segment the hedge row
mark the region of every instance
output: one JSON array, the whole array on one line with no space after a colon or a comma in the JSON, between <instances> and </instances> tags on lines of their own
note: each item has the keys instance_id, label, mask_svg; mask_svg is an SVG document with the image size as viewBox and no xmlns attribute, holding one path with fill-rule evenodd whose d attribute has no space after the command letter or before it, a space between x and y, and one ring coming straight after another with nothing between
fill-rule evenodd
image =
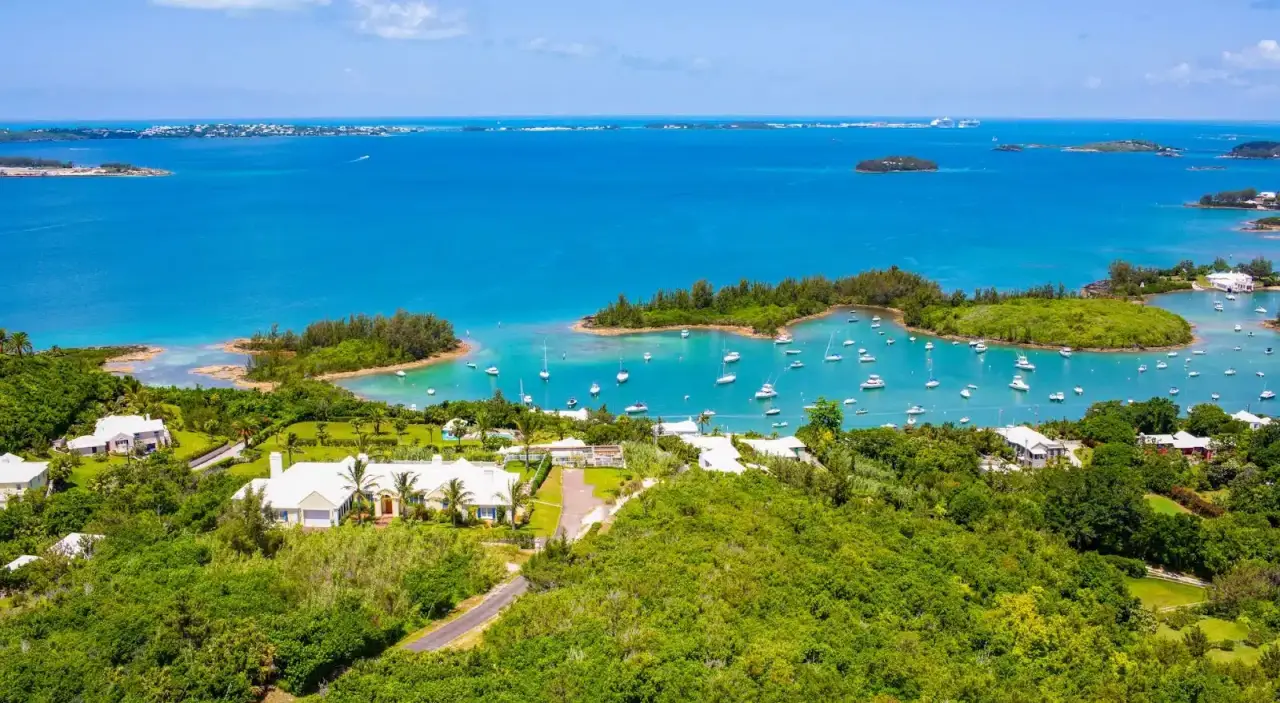
<instances>
[{"instance_id":1,"label":"hedge row","mask_svg":"<svg viewBox=\"0 0 1280 703\"><path fill-rule=\"evenodd\" d=\"M1191 489L1181 486L1174 486L1169 494L1171 498L1192 512L1203 517L1214 518L1221 516L1226 512L1224 508L1204 498Z\"/></svg>"}]
</instances>

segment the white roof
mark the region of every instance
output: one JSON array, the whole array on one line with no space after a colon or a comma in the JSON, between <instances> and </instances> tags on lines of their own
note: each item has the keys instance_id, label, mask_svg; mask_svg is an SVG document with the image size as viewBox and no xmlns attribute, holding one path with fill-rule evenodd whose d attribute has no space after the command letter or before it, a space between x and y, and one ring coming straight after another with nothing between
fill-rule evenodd
<instances>
[{"instance_id":1,"label":"white roof","mask_svg":"<svg viewBox=\"0 0 1280 703\"><path fill-rule=\"evenodd\" d=\"M684 421L669 422L664 421L655 426L655 430L662 435L691 435L699 433L699 428L697 423L691 418Z\"/></svg>"},{"instance_id":2,"label":"white roof","mask_svg":"<svg viewBox=\"0 0 1280 703\"><path fill-rule=\"evenodd\" d=\"M695 435L693 436L682 436L681 439L687 444L704 451L725 451L732 452L736 459L739 454L733 446L730 435L713 436L709 435Z\"/></svg>"},{"instance_id":3,"label":"white roof","mask_svg":"<svg viewBox=\"0 0 1280 703\"><path fill-rule=\"evenodd\" d=\"M78 557L84 554L84 547L85 543L92 543L102 539L102 535L73 532L64 537L57 543L50 548L51 551L70 557Z\"/></svg>"},{"instance_id":4,"label":"white roof","mask_svg":"<svg viewBox=\"0 0 1280 703\"><path fill-rule=\"evenodd\" d=\"M1241 421L1251 425L1269 425L1271 422L1271 418L1261 417L1244 410L1242 410L1230 416L1234 419Z\"/></svg>"},{"instance_id":5,"label":"white roof","mask_svg":"<svg viewBox=\"0 0 1280 703\"><path fill-rule=\"evenodd\" d=\"M805 444L793 436L789 436L776 439L742 439L743 442L761 454L780 457L794 457L797 451L805 448Z\"/></svg>"},{"instance_id":6,"label":"white roof","mask_svg":"<svg viewBox=\"0 0 1280 703\"><path fill-rule=\"evenodd\" d=\"M740 455L736 449L715 449L702 452L699 456L699 463L704 469L738 474L742 473L747 469L738 460Z\"/></svg>"},{"instance_id":7,"label":"white roof","mask_svg":"<svg viewBox=\"0 0 1280 703\"><path fill-rule=\"evenodd\" d=\"M1022 447L1028 451L1033 451L1038 448L1045 450L1064 447L1059 442L1050 439L1032 428L1023 426L996 428L995 431L1011 443Z\"/></svg>"},{"instance_id":8,"label":"white roof","mask_svg":"<svg viewBox=\"0 0 1280 703\"><path fill-rule=\"evenodd\" d=\"M78 437L69 441L67 445L74 449L79 449L105 445L107 442L122 438L132 439L136 435L147 433L157 433L164 432L166 428L163 420L159 418L153 418L136 415L118 416L103 417L96 422L93 434Z\"/></svg>"},{"instance_id":9,"label":"white roof","mask_svg":"<svg viewBox=\"0 0 1280 703\"><path fill-rule=\"evenodd\" d=\"M48 462L29 462L13 454L4 454L0 459L0 484L19 483L28 483L43 473L47 471Z\"/></svg>"},{"instance_id":10,"label":"white roof","mask_svg":"<svg viewBox=\"0 0 1280 703\"><path fill-rule=\"evenodd\" d=\"M476 504L493 505L504 503L511 482L520 480L520 474L501 470L494 463L473 463L463 459L445 462L438 455L430 462L369 463L366 474L373 494L393 488L391 474L408 471L414 474L414 488L429 494L455 478L460 479ZM339 462L298 462L275 479L265 478L254 479L234 495L237 500L243 498L247 489L259 490L265 488L264 500L278 510L298 510L302 502L313 494L318 494L335 508L343 504L354 494L345 475L356 458L349 457Z\"/></svg>"},{"instance_id":11,"label":"white roof","mask_svg":"<svg viewBox=\"0 0 1280 703\"><path fill-rule=\"evenodd\" d=\"M10 571L14 571L19 568L40 559L38 556L26 555L21 555L11 562L7 564L5 568Z\"/></svg>"},{"instance_id":12,"label":"white roof","mask_svg":"<svg viewBox=\"0 0 1280 703\"><path fill-rule=\"evenodd\" d=\"M1232 271L1228 272L1217 272L1209 274L1205 277L1210 281L1221 281L1230 283L1235 282L1251 282L1253 279L1251 275L1237 271Z\"/></svg>"},{"instance_id":13,"label":"white roof","mask_svg":"<svg viewBox=\"0 0 1280 703\"><path fill-rule=\"evenodd\" d=\"M1142 441L1160 446L1170 446L1178 450L1191 449L1208 449L1211 441L1209 437L1197 437L1185 431L1179 431L1173 434L1139 435Z\"/></svg>"},{"instance_id":14,"label":"white roof","mask_svg":"<svg viewBox=\"0 0 1280 703\"><path fill-rule=\"evenodd\" d=\"M568 418L580 421L586 421L588 418L588 410L584 408L573 410L567 410L545 409L541 411L545 414Z\"/></svg>"}]
</instances>

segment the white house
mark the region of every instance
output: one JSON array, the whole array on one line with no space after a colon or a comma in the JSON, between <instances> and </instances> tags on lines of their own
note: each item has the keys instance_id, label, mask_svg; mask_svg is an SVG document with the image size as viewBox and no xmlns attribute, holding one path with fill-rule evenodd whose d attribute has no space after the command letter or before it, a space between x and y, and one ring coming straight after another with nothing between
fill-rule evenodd
<instances>
[{"instance_id":1,"label":"white house","mask_svg":"<svg viewBox=\"0 0 1280 703\"><path fill-rule=\"evenodd\" d=\"M93 434L75 438L67 443L68 448L77 454L86 455L109 453L127 454L133 451L136 446L143 446L149 452L171 444L172 438L162 419L153 419L149 416L128 415L130 416L108 416L97 421Z\"/></svg>"},{"instance_id":2,"label":"white house","mask_svg":"<svg viewBox=\"0 0 1280 703\"><path fill-rule=\"evenodd\" d=\"M21 555L5 566L8 571L14 571L30 563L40 560L40 557L31 555Z\"/></svg>"},{"instance_id":3,"label":"white house","mask_svg":"<svg viewBox=\"0 0 1280 703\"><path fill-rule=\"evenodd\" d=\"M1206 278L1215 289L1227 292L1252 292L1254 288L1253 278L1249 274L1234 271L1230 272L1217 272L1209 274Z\"/></svg>"},{"instance_id":4,"label":"white house","mask_svg":"<svg viewBox=\"0 0 1280 703\"><path fill-rule=\"evenodd\" d=\"M1264 191L1258 193L1256 197L1259 200L1276 200L1277 196L1275 192Z\"/></svg>"},{"instance_id":5,"label":"white house","mask_svg":"<svg viewBox=\"0 0 1280 703\"><path fill-rule=\"evenodd\" d=\"M1249 425L1250 429L1257 430L1264 426L1271 424L1271 418L1258 416L1244 410L1242 410L1230 416L1232 419L1241 421Z\"/></svg>"},{"instance_id":6,"label":"white house","mask_svg":"<svg viewBox=\"0 0 1280 703\"><path fill-rule=\"evenodd\" d=\"M13 454L5 454L0 457L0 508L4 508L10 496L19 495L28 490L37 489L42 489L48 484L48 462L29 462Z\"/></svg>"},{"instance_id":7,"label":"white house","mask_svg":"<svg viewBox=\"0 0 1280 703\"><path fill-rule=\"evenodd\" d=\"M675 436L686 437L700 434L700 429L697 423L691 417L686 420L674 422L661 422L655 425L654 431L661 436Z\"/></svg>"},{"instance_id":8,"label":"white house","mask_svg":"<svg viewBox=\"0 0 1280 703\"><path fill-rule=\"evenodd\" d=\"M92 556L93 544L102 539L102 535L73 532L64 537L48 550L70 558L87 557Z\"/></svg>"},{"instance_id":9,"label":"white house","mask_svg":"<svg viewBox=\"0 0 1280 703\"><path fill-rule=\"evenodd\" d=\"M1014 449L1018 460L1022 465L1038 468L1045 466L1050 460L1066 456L1067 448L1061 443L1050 439L1030 427L1022 426L1011 426L1002 428L996 428L995 432L1004 438L1006 444Z\"/></svg>"},{"instance_id":10,"label":"white house","mask_svg":"<svg viewBox=\"0 0 1280 703\"><path fill-rule=\"evenodd\" d=\"M348 471L357 459L350 457L338 462L298 462L285 471L280 453L271 453L270 458L270 477L255 479L237 492L233 499L243 499L247 490L265 490L264 501L269 503L278 522L308 527L328 527L338 524L354 504L355 492L347 477ZM400 516L400 502L393 490L392 473L409 472L414 476L413 484L422 501L437 508L443 508L443 488L453 479L461 479L480 520L496 520L498 507L508 504L510 484L521 479L520 474L504 471L494 463L475 463L462 459L446 462L437 454L431 462L368 463L366 475L374 517Z\"/></svg>"},{"instance_id":11,"label":"white house","mask_svg":"<svg viewBox=\"0 0 1280 703\"><path fill-rule=\"evenodd\" d=\"M585 421L589 419L589 411L583 407L575 410L545 409L541 411L545 414L553 416L566 418L577 421Z\"/></svg>"},{"instance_id":12,"label":"white house","mask_svg":"<svg viewBox=\"0 0 1280 703\"><path fill-rule=\"evenodd\" d=\"M719 436L681 435L681 439L686 443L700 450L698 465L706 470L739 474L745 471L746 467L740 463L740 453L733 445L731 435Z\"/></svg>"},{"instance_id":13,"label":"white house","mask_svg":"<svg viewBox=\"0 0 1280 703\"><path fill-rule=\"evenodd\" d=\"M1194 455L1209 458L1211 450L1211 439L1207 437L1197 437L1185 431L1179 431L1173 434L1139 434L1138 438L1141 443L1151 445L1162 451L1173 450L1185 455Z\"/></svg>"},{"instance_id":14,"label":"white house","mask_svg":"<svg viewBox=\"0 0 1280 703\"><path fill-rule=\"evenodd\" d=\"M564 465L625 468L625 464L621 447L617 445L589 445L580 439L569 437L549 443L529 445L529 457L531 462L539 461L545 456L550 455L554 464ZM509 459L523 459L525 448L521 445L513 445L499 450L499 454Z\"/></svg>"},{"instance_id":15,"label":"white house","mask_svg":"<svg viewBox=\"0 0 1280 703\"><path fill-rule=\"evenodd\" d=\"M776 439L743 439L742 442L761 454L777 457L799 459L807 449L803 442L793 436L789 436Z\"/></svg>"}]
</instances>

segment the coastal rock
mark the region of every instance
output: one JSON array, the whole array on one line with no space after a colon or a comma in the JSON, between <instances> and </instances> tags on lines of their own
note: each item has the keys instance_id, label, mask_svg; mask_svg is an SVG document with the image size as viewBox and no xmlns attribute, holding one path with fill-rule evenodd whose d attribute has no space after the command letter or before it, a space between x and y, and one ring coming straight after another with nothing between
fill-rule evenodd
<instances>
[{"instance_id":1,"label":"coastal rock","mask_svg":"<svg viewBox=\"0 0 1280 703\"><path fill-rule=\"evenodd\" d=\"M864 160L856 165L855 171L861 173L918 172L916 171L934 172L938 170L938 163L912 156L890 156L884 158Z\"/></svg>"},{"instance_id":2,"label":"coastal rock","mask_svg":"<svg viewBox=\"0 0 1280 703\"><path fill-rule=\"evenodd\" d=\"M1266 159L1280 158L1280 142L1274 141L1254 141L1235 146L1226 156L1233 158Z\"/></svg>"}]
</instances>

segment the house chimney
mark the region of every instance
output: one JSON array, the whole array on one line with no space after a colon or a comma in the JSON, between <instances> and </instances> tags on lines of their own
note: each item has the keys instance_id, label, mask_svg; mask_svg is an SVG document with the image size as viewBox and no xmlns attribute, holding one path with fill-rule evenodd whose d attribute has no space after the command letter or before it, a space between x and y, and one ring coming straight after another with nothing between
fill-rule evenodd
<instances>
[{"instance_id":1,"label":"house chimney","mask_svg":"<svg viewBox=\"0 0 1280 703\"><path fill-rule=\"evenodd\" d=\"M270 478L273 479L279 478L283 473L283 463L282 454L279 452L272 452L269 457L270 474Z\"/></svg>"}]
</instances>

